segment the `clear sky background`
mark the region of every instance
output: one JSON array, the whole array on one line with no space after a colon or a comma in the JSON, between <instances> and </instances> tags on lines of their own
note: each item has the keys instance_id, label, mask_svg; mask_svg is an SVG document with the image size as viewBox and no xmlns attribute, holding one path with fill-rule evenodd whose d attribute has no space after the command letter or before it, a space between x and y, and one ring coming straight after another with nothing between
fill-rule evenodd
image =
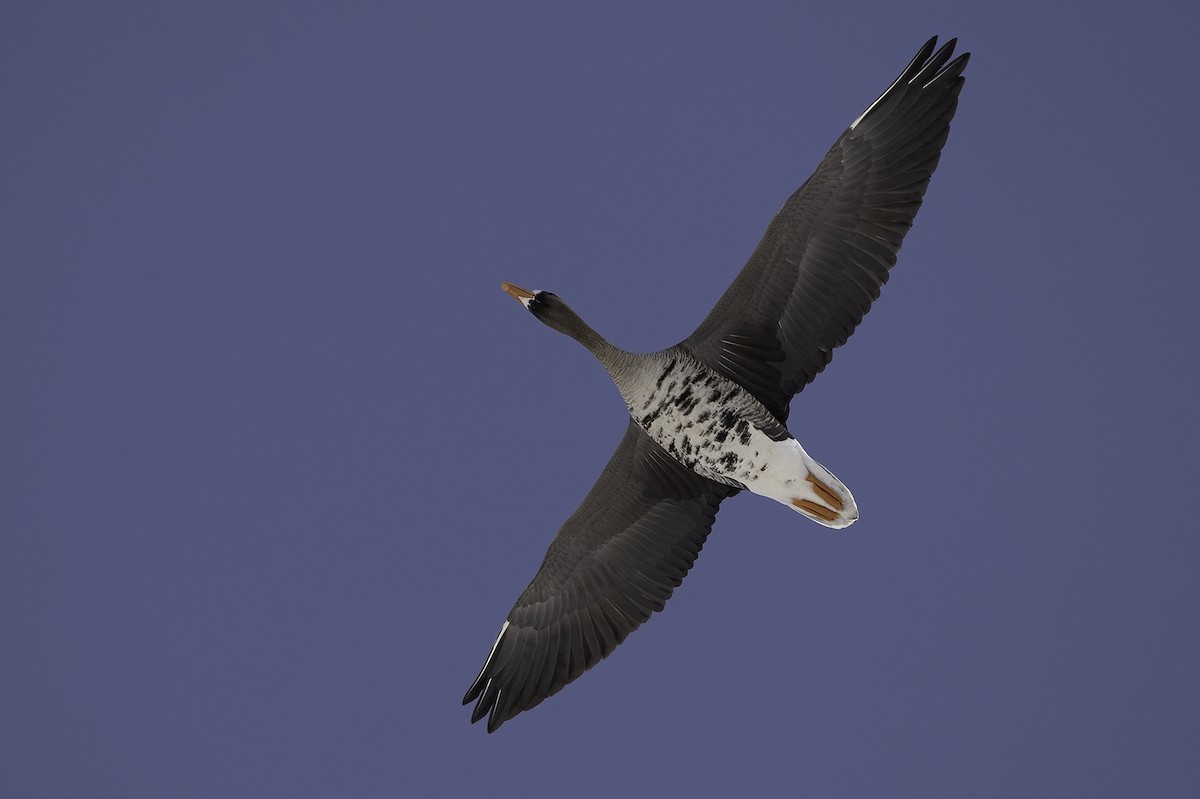
<instances>
[{"instance_id":1,"label":"clear sky background","mask_svg":"<svg viewBox=\"0 0 1200 799\"><path fill-rule=\"evenodd\" d=\"M917 2L901 3L155 3L6 2L0 20L0 794L6 797L789 796L852 797L1195 797L1200 786L1200 546L1195 515L1197 426L1198 12L1183 3ZM956 37L974 55L944 158L882 298L831 367L793 403L791 430L856 493L863 519L839 534L753 495L727 502L700 560L667 608L582 680L489 737L460 704L508 609L621 437L626 411L603 371L577 344L543 327L498 289L502 280L557 292L616 344L639 351L670 346L691 331L745 261L773 212L931 34Z\"/></svg>"}]
</instances>

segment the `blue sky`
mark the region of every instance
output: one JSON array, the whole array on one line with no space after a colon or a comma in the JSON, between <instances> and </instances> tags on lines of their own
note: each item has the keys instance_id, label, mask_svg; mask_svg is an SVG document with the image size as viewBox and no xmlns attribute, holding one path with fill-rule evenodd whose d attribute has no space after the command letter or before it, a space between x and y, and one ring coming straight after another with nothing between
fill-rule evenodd
<instances>
[{"instance_id":1,"label":"blue sky","mask_svg":"<svg viewBox=\"0 0 1200 799\"><path fill-rule=\"evenodd\" d=\"M1200 783L1200 550L1193 517L1197 345L1195 219L1199 198L1196 12L1144 4L557 4L70 4L8 3L0 27L0 96L5 97L0 200L0 636L0 793L6 796L461 796L478 793L1012 797L1193 796ZM666 609L579 682L490 737L458 705L513 600L621 437L626 412L603 371L577 344L542 327L498 289L502 280L557 292L615 344L637 351L671 346L692 330L743 264L774 211L931 34L956 37L974 55L944 158L882 298L828 370L793 403L791 430L855 492L863 518L838 534L752 495L727 501L698 563Z\"/></svg>"}]
</instances>

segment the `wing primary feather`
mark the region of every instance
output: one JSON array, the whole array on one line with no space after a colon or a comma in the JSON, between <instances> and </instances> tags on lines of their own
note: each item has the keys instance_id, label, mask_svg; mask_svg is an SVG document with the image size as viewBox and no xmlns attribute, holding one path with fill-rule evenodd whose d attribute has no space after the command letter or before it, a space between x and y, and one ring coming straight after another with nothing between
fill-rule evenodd
<instances>
[{"instance_id":1,"label":"wing primary feather","mask_svg":"<svg viewBox=\"0 0 1200 799\"><path fill-rule=\"evenodd\" d=\"M936 45L937 37L935 36L927 41L891 85L850 125L850 130L855 129L863 120L873 110L899 86L908 82L919 64L923 63Z\"/></svg>"},{"instance_id":2,"label":"wing primary feather","mask_svg":"<svg viewBox=\"0 0 1200 799\"><path fill-rule=\"evenodd\" d=\"M908 81L924 88L938 73L942 67L949 59L952 54L957 42L957 38L950 38L927 60L918 73Z\"/></svg>"},{"instance_id":3,"label":"wing primary feather","mask_svg":"<svg viewBox=\"0 0 1200 799\"><path fill-rule=\"evenodd\" d=\"M471 686L464 698L462 703L466 705L478 696L483 689L482 684L484 677L488 670L505 634L509 627L510 622L506 620L503 624L490 652L478 676Z\"/></svg>"}]
</instances>

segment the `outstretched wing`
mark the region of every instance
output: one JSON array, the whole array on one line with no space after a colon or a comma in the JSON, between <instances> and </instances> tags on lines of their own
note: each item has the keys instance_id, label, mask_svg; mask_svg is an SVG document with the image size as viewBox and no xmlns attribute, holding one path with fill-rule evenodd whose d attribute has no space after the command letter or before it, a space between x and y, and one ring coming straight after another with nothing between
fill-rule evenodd
<instances>
[{"instance_id":1,"label":"outstretched wing","mask_svg":"<svg viewBox=\"0 0 1200 799\"><path fill-rule=\"evenodd\" d=\"M846 341L876 299L919 208L949 131L969 54L949 62L955 43L953 39L934 54L936 37L925 44L895 82L841 135L813 174L777 213L749 261L695 332L683 343L696 357L747 388L782 421L786 421L790 399L830 363L833 349Z\"/></svg>"},{"instance_id":2,"label":"outstretched wing","mask_svg":"<svg viewBox=\"0 0 1200 799\"><path fill-rule=\"evenodd\" d=\"M631 420L621 443L591 491L553 539L539 571L512 608L483 667L462 702L476 701L472 723L487 715L489 733L520 712L538 705L606 656L655 611L659 611L688 572L707 537L721 501L738 490L698 476L672 458Z\"/></svg>"}]
</instances>

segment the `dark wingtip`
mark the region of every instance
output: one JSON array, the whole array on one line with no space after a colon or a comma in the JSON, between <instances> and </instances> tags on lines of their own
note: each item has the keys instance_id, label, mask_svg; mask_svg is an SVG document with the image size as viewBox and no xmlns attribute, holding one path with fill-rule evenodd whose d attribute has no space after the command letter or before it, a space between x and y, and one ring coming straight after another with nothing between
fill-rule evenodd
<instances>
[{"instance_id":1,"label":"dark wingtip","mask_svg":"<svg viewBox=\"0 0 1200 799\"><path fill-rule=\"evenodd\" d=\"M517 713L511 712L511 702L507 701L507 697L505 697L504 708L501 707L500 697L494 697L488 709L487 731L489 734L495 732L503 723ZM515 712L519 713L520 709Z\"/></svg>"},{"instance_id":2,"label":"dark wingtip","mask_svg":"<svg viewBox=\"0 0 1200 799\"><path fill-rule=\"evenodd\" d=\"M956 77L962 73L971 57L971 53L967 52L960 55L944 68L943 74L950 74Z\"/></svg>"},{"instance_id":3,"label":"dark wingtip","mask_svg":"<svg viewBox=\"0 0 1200 799\"><path fill-rule=\"evenodd\" d=\"M933 53L937 42L937 35L927 41L918 51L901 74L894 85L900 85L910 82L925 66L930 57Z\"/></svg>"},{"instance_id":4,"label":"dark wingtip","mask_svg":"<svg viewBox=\"0 0 1200 799\"><path fill-rule=\"evenodd\" d=\"M472 724L476 723L483 718L483 716L487 714L489 707L482 702L478 702L471 715L470 720Z\"/></svg>"},{"instance_id":5,"label":"dark wingtip","mask_svg":"<svg viewBox=\"0 0 1200 799\"><path fill-rule=\"evenodd\" d=\"M482 692L484 683L483 676L482 671L472 684L464 696L461 704L466 705L475 700Z\"/></svg>"}]
</instances>

